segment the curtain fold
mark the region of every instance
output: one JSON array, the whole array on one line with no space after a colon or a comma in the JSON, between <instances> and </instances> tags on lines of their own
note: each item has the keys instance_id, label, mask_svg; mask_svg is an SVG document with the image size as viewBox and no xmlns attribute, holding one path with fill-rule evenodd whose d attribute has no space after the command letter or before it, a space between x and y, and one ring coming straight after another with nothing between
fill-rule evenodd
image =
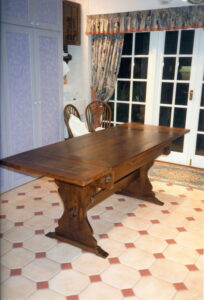
<instances>
[{"instance_id":1,"label":"curtain fold","mask_svg":"<svg viewBox=\"0 0 204 300\"><path fill-rule=\"evenodd\" d=\"M94 91L96 99L108 101L114 92L116 80L118 75L120 64L123 46L124 38L124 34L113 34L109 35L93 35L92 40L92 88Z\"/></svg>"},{"instance_id":2,"label":"curtain fold","mask_svg":"<svg viewBox=\"0 0 204 300\"><path fill-rule=\"evenodd\" d=\"M87 23L86 34L101 34L124 33L133 32L148 31L169 30L173 30L193 28L204 28L204 5L195 5L191 6L177 7L170 8L149 10L128 12L124 13L107 14L99 15L92 15L87 17Z\"/></svg>"}]
</instances>

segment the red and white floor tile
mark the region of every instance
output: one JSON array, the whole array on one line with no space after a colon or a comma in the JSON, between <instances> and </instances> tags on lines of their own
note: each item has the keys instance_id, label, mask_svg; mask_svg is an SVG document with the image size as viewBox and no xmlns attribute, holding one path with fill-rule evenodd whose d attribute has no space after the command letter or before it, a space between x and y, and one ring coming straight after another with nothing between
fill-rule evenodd
<instances>
[{"instance_id":1,"label":"red and white floor tile","mask_svg":"<svg viewBox=\"0 0 204 300\"><path fill-rule=\"evenodd\" d=\"M204 226L204 198L203 191L157 181L153 181L154 190L160 200L164 201L165 206L159 206L143 201L117 195L112 195L88 212L88 217L99 245L109 253L108 259L103 259L73 246L45 237L46 232L53 231L63 210L55 183L50 178L42 178L27 184L1 195L1 300L106 300L118 300L122 299L139 300L203 300L203 268L204 240L202 235Z\"/></svg>"}]
</instances>

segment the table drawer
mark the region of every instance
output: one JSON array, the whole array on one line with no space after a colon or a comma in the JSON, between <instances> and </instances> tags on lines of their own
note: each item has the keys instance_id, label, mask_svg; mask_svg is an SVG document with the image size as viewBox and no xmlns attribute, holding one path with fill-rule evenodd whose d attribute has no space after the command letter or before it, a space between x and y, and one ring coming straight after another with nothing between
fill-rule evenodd
<instances>
[{"instance_id":1,"label":"table drawer","mask_svg":"<svg viewBox=\"0 0 204 300\"><path fill-rule=\"evenodd\" d=\"M117 181L127 175L136 170L149 163L149 162L153 162L159 155L163 154L166 147L159 149L158 148L152 149L144 154L138 155L129 159L122 163L121 163L113 168L115 179L115 181Z\"/></svg>"}]
</instances>

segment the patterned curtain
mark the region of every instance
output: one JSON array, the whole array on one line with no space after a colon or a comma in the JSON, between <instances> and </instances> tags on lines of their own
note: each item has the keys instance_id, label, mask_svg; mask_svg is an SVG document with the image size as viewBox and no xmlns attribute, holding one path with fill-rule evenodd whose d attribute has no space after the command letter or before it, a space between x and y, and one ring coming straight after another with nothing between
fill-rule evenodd
<instances>
[{"instance_id":1,"label":"patterned curtain","mask_svg":"<svg viewBox=\"0 0 204 300\"><path fill-rule=\"evenodd\" d=\"M108 101L111 97L114 92L116 80L118 75L123 46L124 38L124 34L112 34L110 35L94 35L92 39L92 98L95 98L99 100L103 100Z\"/></svg>"},{"instance_id":2,"label":"patterned curtain","mask_svg":"<svg viewBox=\"0 0 204 300\"><path fill-rule=\"evenodd\" d=\"M191 6L177 7L170 8L119 13L113 14L93 15L87 17L87 28L86 33L92 35L92 100L96 99L108 101L113 94L116 81L119 70L120 63L124 39L124 33L166 30L175 30L193 28L204 28L204 5L195 5Z\"/></svg>"},{"instance_id":3,"label":"patterned curtain","mask_svg":"<svg viewBox=\"0 0 204 300\"><path fill-rule=\"evenodd\" d=\"M137 32L151 31L168 30L175 30L193 28L204 28L204 5L193 5L191 6L177 7L161 9L148 10L127 12L123 13L108 14L98 15L92 15L87 17L87 26L86 30L87 34L109 34Z\"/></svg>"}]
</instances>

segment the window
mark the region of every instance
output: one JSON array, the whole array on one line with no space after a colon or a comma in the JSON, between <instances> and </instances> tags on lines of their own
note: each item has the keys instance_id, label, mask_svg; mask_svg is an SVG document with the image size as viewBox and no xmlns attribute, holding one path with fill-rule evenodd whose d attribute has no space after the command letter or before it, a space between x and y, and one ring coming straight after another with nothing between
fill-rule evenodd
<instances>
[{"instance_id":1,"label":"window","mask_svg":"<svg viewBox=\"0 0 204 300\"><path fill-rule=\"evenodd\" d=\"M114 124L125 122L137 122L144 123L146 104L146 94L147 88L148 68L149 52L150 38L150 32L144 33L137 33L125 34L124 44L120 67L116 85L115 92L112 98L109 102L113 112L112 120Z\"/></svg>"}]
</instances>

